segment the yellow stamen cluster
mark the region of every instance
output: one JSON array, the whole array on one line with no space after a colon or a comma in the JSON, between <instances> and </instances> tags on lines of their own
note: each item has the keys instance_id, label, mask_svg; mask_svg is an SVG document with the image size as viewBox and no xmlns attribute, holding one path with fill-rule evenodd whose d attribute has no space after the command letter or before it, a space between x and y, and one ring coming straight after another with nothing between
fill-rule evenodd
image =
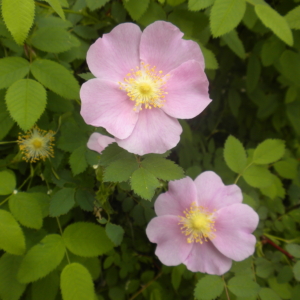
<instances>
[{"instance_id":1,"label":"yellow stamen cluster","mask_svg":"<svg viewBox=\"0 0 300 300\"><path fill-rule=\"evenodd\" d=\"M194 242L202 244L204 240L207 243L208 239L212 240L215 236L214 232L216 231L214 227L215 220L214 213L209 212L205 207L198 206L194 203L192 203L191 207L182 212L186 216L179 216L180 220L179 225L181 225L181 230L183 234L187 236L187 242L190 243L194 243Z\"/></svg>"},{"instance_id":2,"label":"yellow stamen cluster","mask_svg":"<svg viewBox=\"0 0 300 300\"><path fill-rule=\"evenodd\" d=\"M139 112L143 108L150 109L158 107L158 108L162 107L165 100L165 95L168 93L163 89L169 75L163 75L163 71L157 71L155 66L151 68L149 64L145 64L142 62L141 67L136 67L136 70L132 69L130 73L128 73L124 79L124 82L119 82L120 89L126 91L128 96L130 100L135 102L134 110Z\"/></svg>"},{"instance_id":3,"label":"yellow stamen cluster","mask_svg":"<svg viewBox=\"0 0 300 300\"><path fill-rule=\"evenodd\" d=\"M48 131L41 130L36 126L23 135L19 133L18 141L19 147L23 155L23 159L29 162L35 162L41 159L44 160L48 157L53 157L54 153L53 148L54 134L55 134L52 130Z\"/></svg>"}]
</instances>

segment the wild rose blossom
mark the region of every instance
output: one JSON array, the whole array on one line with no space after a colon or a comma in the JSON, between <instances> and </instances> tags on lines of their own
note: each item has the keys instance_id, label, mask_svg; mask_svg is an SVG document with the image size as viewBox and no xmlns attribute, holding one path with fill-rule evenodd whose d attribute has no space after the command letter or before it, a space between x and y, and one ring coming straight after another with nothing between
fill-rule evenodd
<instances>
[{"instance_id":1,"label":"wild rose blossom","mask_svg":"<svg viewBox=\"0 0 300 300\"><path fill-rule=\"evenodd\" d=\"M188 119L196 116L203 111L211 101L208 94L208 81L204 71L204 59L198 44L192 41L182 39L183 33L176 27L170 23L162 21L158 21L149 26L142 32L138 26L132 23L126 23L118 25L109 33L98 39L89 49L87 55L87 63L90 70L96 78L90 80L83 84L80 93L82 103L81 114L86 123L98 127L103 127L116 138L117 144L132 153L142 155L148 153L163 153L177 145L182 129L177 119Z\"/></svg>"},{"instance_id":2,"label":"wild rose blossom","mask_svg":"<svg viewBox=\"0 0 300 300\"><path fill-rule=\"evenodd\" d=\"M101 134L96 132L94 132L90 137L88 141L87 146L89 149L98 152L100 155L104 149L110 144L116 141L112 138Z\"/></svg>"},{"instance_id":3,"label":"wild rose blossom","mask_svg":"<svg viewBox=\"0 0 300 300\"><path fill-rule=\"evenodd\" d=\"M256 238L251 234L257 226L259 221L257 213L250 207L242 203L242 192L237 185L225 186L219 176L210 170L199 175L194 181L188 177L177 181L169 182L168 192L159 195L155 203L155 211L158 216L151 220L146 229L146 233L150 241L157 244L156 254L163 264L170 266L185 264L190 271L219 275L223 274L229 270L233 260L241 261L254 253Z\"/></svg>"}]
</instances>

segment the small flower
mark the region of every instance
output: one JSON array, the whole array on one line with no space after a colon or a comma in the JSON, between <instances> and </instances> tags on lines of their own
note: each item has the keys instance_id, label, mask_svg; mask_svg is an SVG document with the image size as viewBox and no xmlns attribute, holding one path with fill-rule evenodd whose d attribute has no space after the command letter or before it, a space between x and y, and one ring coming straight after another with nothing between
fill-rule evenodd
<instances>
[{"instance_id":1,"label":"small flower","mask_svg":"<svg viewBox=\"0 0 300 300\"><path fill-rule=\"evenodd\" d=\"M23 154L23 159L29 162L35 162L41 159L45 161L47 157L54 157L53 145L54 137L55 132L51 131L47 131L41 130L36 126L23 135L19 134L18 140L17 142L21 151Z\"/></svg>"},{"instance_id":2,"label":"small flower","mask_svg":"<svg viewBox=\"0 0 300 300\"><path fill-rule=\"evenodd\" d=\"M87 144L87 147L91 150L98 152L100 155L104 149L110 144L116 141L115 140L115 139L109 137L96 132L94 132L90 137Z\"/></svg>"},{"instance_id":3,"label":"small flower","mask_svg":"<svg viewBox=\"0 0 300 300\"><path fill-rule=\"evenodd\" d=\"M211 101L208 94L208 81L204 71L204 59L197 42L182 39L183 33L176 27L170 23L162 21L158 21L148 26L142 33L137 25L130 23L119 24L109 33L98 39L89 49L87 55L87 62L90 70L96 78L90 80L83 84L80 93L82 102L81 114L86 123L98 127L102 126L115 137L119 146L133 153L141 155L149 153L163 153L176 146L179 141L182 129L177 119L188 119L193 118L203 111Z\"/></svg>"},{"instance_id":4,"label":"small flower","mask_svg":"<svg viewBox=\"0 0 300 300\"><path fill-rule=\"evenodd\" d=\"M229 270L233 260L241 261L253 254L255 249L256 238L251 234L257 226L259 218L256 212L249 206L241 203L243 198L240 188L236 185L225 186L219 176L210 170L199 175L194 181L188 177L177 181L169 182L169 190L158 197L155 203L155 209L157 216L151 220L146 229L146 233L150 241L157 244L156 254L163 264L170 266L185 264L190 271L221 275Z\"/></svg>"}]
</instances>

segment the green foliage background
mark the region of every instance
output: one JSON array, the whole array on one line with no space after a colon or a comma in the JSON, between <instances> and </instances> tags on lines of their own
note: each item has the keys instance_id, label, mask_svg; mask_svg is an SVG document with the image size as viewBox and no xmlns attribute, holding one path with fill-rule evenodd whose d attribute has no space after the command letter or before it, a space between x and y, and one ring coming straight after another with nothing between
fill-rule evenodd
<instances>
[{"instance_id":1,"label":"green foliage background","mask_svg":"<svg viewBox=\"0 0 300 300\"><path fill-rule=\"evenodd\" d=\"M299 231L300 213L300 0L123 0L47 0L43 1L23 0L1 0L0 41L0 195L0 300L90 300L103 299L122 300L215 299L259 300L300 299L300 235ZM210 94L213 101L205 111L193 120L180 122L184 129L179 146L164 155L148 155L138 157L112 144L100 155L86 148L86 142L93 131L105 133L102 129L86 125L79 114L80 106L79 92L80 84L91 77L85 62L87 49L93 41L121 22L135 22L143 28L157 20L165 20L173 23L183 31L186 39L192 39L200 45L206 61L206 72L210 81ZM256 231L257 245L256 254L242 262L234 263L232 269L222 277L189 272L184 265L174 267L162 266L154 254L155 246L146 239L145 226L154 215L153 204L157 195L167 190L167 182L187 175L194 178L204 170L212 170L219 174L226 184L236 183L242 188L245 202L259 213L260 223ZM35 124L45 130L55 130L55 158L31 164L23 161L16 143L5 143L17 140L19 131L28 131Z\"/></svg>"}]
</instances>

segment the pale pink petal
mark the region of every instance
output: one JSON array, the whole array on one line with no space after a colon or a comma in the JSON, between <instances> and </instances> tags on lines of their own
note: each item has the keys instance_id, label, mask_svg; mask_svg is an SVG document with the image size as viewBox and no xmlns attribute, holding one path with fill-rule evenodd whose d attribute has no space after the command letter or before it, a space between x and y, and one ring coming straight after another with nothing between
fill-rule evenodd
<instances>
[{"instance_id":1,"label":"pale pink petal","mask_svg":"<svg viewBox=\"0 0 300 300\"><path fill-rule=\"evenodd\" d=\"M198 61L204 70L204 59L198 44L194 41L182 39L183 33L174 25L168 22L161 21L157 21L145 28L141 37L140 50L140 59L151 66L156 66L158 70L162 70L165 74L176 68L183 63L190 60L194 60Z\"/></svg>"},{"instance_id":2,"label":"pale pink petal","mask_svg":"<svg viewBox=\"0 0 300 300\"><path fill-rule=\"evenodd\" d=\"M195 60L191 60L182 64L177 68L170 72L170 77L166 84L166 90L168 93L165 97L166 102L162 108L167 114L175 118L187 119L195 117L203 111L211 101L208 92L208 87L209 83L203 69L199 63Z\"/></svg>"},{"instance_id":3,"label":"pale pink petal","mask_svg":"<svg viewBox=\"0 0 300 300\"><path fill-rule=\"evenodd\" d=\"M231 268L232 260L224 255L218 251L210 241L206 242L203 242L203 244L198 243L194 243L191 251L183 263L185 264L190 271L195 272L199 272L206 273L214 275L221 275L227 272Z\"/></svg>"},{"instance_id":4,"label":"pale pink petal","mask_svg":"<svg viewBox=\"0 0 300 300\"><path fill-rule=\"evenodd\" d=\"M117 84L96 78L88 81L83 84L80 91L80 96L82 101L81 110L81 115L86 123L98 127L103 127L112 135L119 138L127 138L132 132L138 119L138 114L133 109L134 103L128 99L126 93L118 88Z\"/></svg>"},{"instance_id":5,"label":"pale pink petal","mask_svg":"<svg viewBox=\"0 0 300 300\"><path fill-rule=\"evenodd\" d=\"M116 141L112 138L101 134L96 132L93 132L88 141L87 146L88 148L97 152L101 154L104 149L110 144Z\"/></svg>"},{"instance_id":6,"label":"pale pink petal","mask_svg":"<svg viewBox=\"0 0 300 300\"><path fill-rule=\"evenodd\" d=\"M212 242L218 250L226 256L236 261L241 261L253 254L255 249L256 239L251 233L254 231L258 224L259 219L257 214L250 206L243 204L235 204L221 208L216 213L215 227L216 231L215 233L216 237L212 241Z\"/></svg>"},{"instance_id":7,"label":"pale pink petal","mask_svg":"<svg viewBox=\"0 0 300 300\"><path fill-rule=\"evenodd\" d=\"M168 215L183 216L183 211L189 208L193 202L197 203L197 193L195 185L193 181L190 177L186 177L179 180L174 181L170 181L168 187L168 191L159 195L155 202L155 211L158 216L164 215Z\"/></svg>"},{"instance_id":8,"label":"pale pink petal","mask_svg":"<svg viewBox=\"0 0 300 300\"><path fill-rule=\"evenodd\" d=\"M151 109L144 109L139 112L139 117L135 127L133 131L129 137L125 139L120 139L119 136L116 140L119 146L125 149L130 152L135 154L142 155L149 153L164 153L168 150L174 147L178 144L182 130L181 126L177 120L166 115L161 109L157 108Z\"/></svg>"},{"instance_id":9,"label":"pale pink petal","mask_svg":"<svg viewBox=\"0 0 300 300\"><path fill-rule=\"evenodd\" d=\"M153 243L157 243L157 245L155 253L158 257L162 263L168 266L174 266L179 264L183 262L188 255L192 247L192 244L187 243L186 236L183 235L180 230L180 226L178 224L179 218L175 216L160 216L152 219L149 223L146 229L146 233L149 240Z\"/></svg>"},{"instance_id":10,"label":"pale pink petal","mask_svg":"<svg viewBox=\"0 0 300 300\"><path fill-rule=\"evenodd\" d=\"M222 181L220 177L215 173L211 171L207 171L202 173L195 179L195 183L198 195L198 200L199 204L207 208L212 211L212 210L216 209L236 203L241 203L243 198L242 193L240 189L237 185L233 185L225 186Z\"/></svg>"},{"instance_id":11,"label":"pale pink petal","mask_svg":"<svg viewBox=\"0 0 300 300\"><path fill-rule=\"evenodd\" d=\"M126 23L116 26L109 34L104 34L102 38L97 39L95 43L90 47L87 53L87 63L91 72L98 78L106 80L111 80L117 82L122 80L130 70L140 65L139 54L139 50L140 40L142 32L138 26L132 23Z\"/></svg>"}]
</instances>

